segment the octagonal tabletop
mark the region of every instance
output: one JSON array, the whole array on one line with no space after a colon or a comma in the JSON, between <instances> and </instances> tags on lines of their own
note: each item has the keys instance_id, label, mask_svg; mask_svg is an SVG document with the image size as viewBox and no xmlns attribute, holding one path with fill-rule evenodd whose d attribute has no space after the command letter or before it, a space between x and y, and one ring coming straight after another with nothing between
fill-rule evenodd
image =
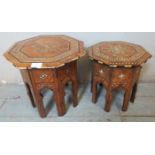
<instances>
[{"instance_id":1,"label":"octagonal tabletop","mask_svg":"<svg viewBox=\"0 0 155 155\"><path fill-rule=\"evenodd\" d=\"M29 68L56 68L62 66L67 63L74 61L81 57L85 54L84 50L84 46L83 42L80 41L70 37L62 35L47 35L43 36L39 36L29 39L18 42L5 53L4 55L12 64L18 68L24 69Z\"/></svg>"},{"instance_id":2,"label":"octagonal tabletop","mask_svg":"<svg viewBox=\"0 0 155 155\"><path fill-rule=\"evenodd\" d=\"M99 61L99 63L103 63L114 67L121 66L129 67L136 66L140 65L147 61L151 56L144 48L138 45L126 42L118 41L114 41L116 42L102 42L95 45L89 48L89 54L90 58Z\"/></svg>"}]
</instances>

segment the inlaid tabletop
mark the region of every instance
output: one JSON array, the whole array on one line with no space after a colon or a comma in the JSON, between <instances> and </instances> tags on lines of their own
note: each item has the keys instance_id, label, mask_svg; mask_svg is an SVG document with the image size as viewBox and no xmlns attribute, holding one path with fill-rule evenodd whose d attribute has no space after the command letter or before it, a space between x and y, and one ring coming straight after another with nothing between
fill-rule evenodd
<instances>
[{"instance_id":1,"label":"inlaid tabletop","mask_svg":"<svg viewBox=\"0 0 155 155\"><path fill-rule=\"evenodd\" d=\"M122 66L129 67L141 65L147 61L147 59L151 58L151 56L144 48L139 45L134 44L126 42L118 41L114 41L116 42L102 42L97 44L93 46L88 49L90 58L98 61L101 63L102 63L116 67L118 66Z\"/></svg>"},{"instance_id":2,"label":"inlaid tabletop","mask_svg":"<svg viewBox=\"0 0 155 155\"><path fill-rule=\"evenodd\" d=\"M19 68L31 68L35 67L46 68L56 68L62 66L66 63L68 63L77 59L81 57L85 54L84 51L84 46L83 42L67 36L61 35L47 35L43 36L39 36L18 42L5 53L4 56L14 65Z\"/></svg>"}]
</instances>

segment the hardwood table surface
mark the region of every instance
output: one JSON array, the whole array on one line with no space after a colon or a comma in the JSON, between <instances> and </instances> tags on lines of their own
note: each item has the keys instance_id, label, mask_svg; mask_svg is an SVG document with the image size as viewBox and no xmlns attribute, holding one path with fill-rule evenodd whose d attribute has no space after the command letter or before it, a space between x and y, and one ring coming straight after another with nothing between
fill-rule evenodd
<instances>
[{"instance_id":1,"label":"hardwood table surface","mask_svg":"<svg viewBox=\"0 0 155 155\"><path fill-rule=\"evenodd\" d=\"M88 49L89 53L89 57L93 60L92 71L91 92L92 90L92 102L96 104L97 98L97 85L99 84L103 84L106 89L105 106L105 111L109 112L111 107L112 102L113 92L114 90L123 89L124 91L124 99L122 109L122 111L127 111L128 107L129 101L134 102L136 95L138 82L142 66L151 56L144 48L139 45L134 44L120 41L116 41L112 42L102 42L95 45L94 45Z\"/></svg>"},{"instance_id":2,"label":"hardwood table surface","mask_svg":"<svg viewBox=\"0 0 155 155\"><path fill-rule=\"evenodd\" d=\"M65 35L46 35L42 36L39 36L31 38L26 40L20 41L13 45L4 55L14 66L21 69L37 67L44 68L57 68L64 65L69 62L76 60L85 55L84 48L84 44L83 42Z\"/></svg>"},{"instance_id":3,"label":"hardwood table surface","mask_svg":"<svg viewBox=\"0 0 155 155\"><path fill-rule=\"evenodd\" d=\"M142 46L131 43L120 41L114 41L112 42L102 42L95 45L94 45L88 49L90 59L96 60L100 63L102 63L106 64L110 66L116 67L120 66L129 67L142 65L144 63L150 58L151 58L151 54L148 53L146 49L145 50Z\"/></svg>"}]
</instances>

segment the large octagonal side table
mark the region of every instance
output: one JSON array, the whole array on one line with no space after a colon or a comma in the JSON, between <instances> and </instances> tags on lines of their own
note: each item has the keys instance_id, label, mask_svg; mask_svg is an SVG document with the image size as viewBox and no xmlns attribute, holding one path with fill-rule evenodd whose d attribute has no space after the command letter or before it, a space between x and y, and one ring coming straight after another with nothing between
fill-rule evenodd
<instances>
[{"instance_id":1,"label":"large octagonal side table","mask_svg":"<svg viewBox=\"0 0 155 155\"><path fill-rule=\"evenodd\" d=\"M4 54L4 55L15 67L19 68L29 96L32 103L33 107L37 107L39 111L41 117L46 117L47 115L43 102L43 96L41 93L44 88L48 88L54 92L54 99L56 103L58 114L59 116L63 116L66 112L64 100L64 87L70 80L72 83L73 101L75 107L78 103L77 95L78 91L77 66L77 60L85 54L84 49L83 42L77 40L67 36L59 35L47 35L45 36L40 36L25 40L17 43Z\"/></svg>"},{"instance_id":2,"label":"large octagonal side table","mask_svg":"<svg viewBox=\"0 0 155 155\"><path fill-rule=\"evenodd\" d=\"M92 94L92 102L96 103L97 99L97 84L103 84L106 89L105 111L109 112L111 107L112 97L112 92L117 89L123 89L125 93L124 94L124 99L122 109L122 111L126 111L128 109L128 105L129 101L134 102L134 101L136 94L137 86L140 73L142 66L142 64L146 62L151 56L144 48L138 45L130 43L124 42L101 42L89 48L89 56L92 61L93 59L92 78L92 88L91 86Z\"/></svg>"}]
</instances>

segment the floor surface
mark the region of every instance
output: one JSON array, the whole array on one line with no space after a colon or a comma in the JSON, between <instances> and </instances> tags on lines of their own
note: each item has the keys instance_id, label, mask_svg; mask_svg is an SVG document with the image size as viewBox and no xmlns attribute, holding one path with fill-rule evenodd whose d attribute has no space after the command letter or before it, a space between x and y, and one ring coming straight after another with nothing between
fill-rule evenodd
<instances>
[{"instance_id":1,"label":"floor surface","mask_svg":"<svg viewBox=\"0 0 155 155\"><path fill-rule=\"evenodd\" d=\"M123 98L123 94L121 91L114 94L114 98L110 113L108 113L103 110L105 101L104 102L105 95L105 91L100 85L98 89L99 91L99 95L98 100L96 105L91 102L91 98L90 85L86 84L80 87L79 94L79 105L75 108L73 108L72 103L71 92L70 86L66 87L65 91L66 93L65 100L67 108L67 112L65 116L61 117L58 117L57 114L55 103L52 99L52 91L45 91L44 94L45 94L44 101L48 114L47 118L42 119L39 116L37 109L32 107L26 92L24 85L18 85L12 84L8 85L0 85L0 122L36 122L40 121L47 122L51 121L52 122L155 122L155 83L140 83L138 89L137 96L134 104L130 103L129 107L127 112L122 112L121 109Z\"/></svg>"}]
</instances>

